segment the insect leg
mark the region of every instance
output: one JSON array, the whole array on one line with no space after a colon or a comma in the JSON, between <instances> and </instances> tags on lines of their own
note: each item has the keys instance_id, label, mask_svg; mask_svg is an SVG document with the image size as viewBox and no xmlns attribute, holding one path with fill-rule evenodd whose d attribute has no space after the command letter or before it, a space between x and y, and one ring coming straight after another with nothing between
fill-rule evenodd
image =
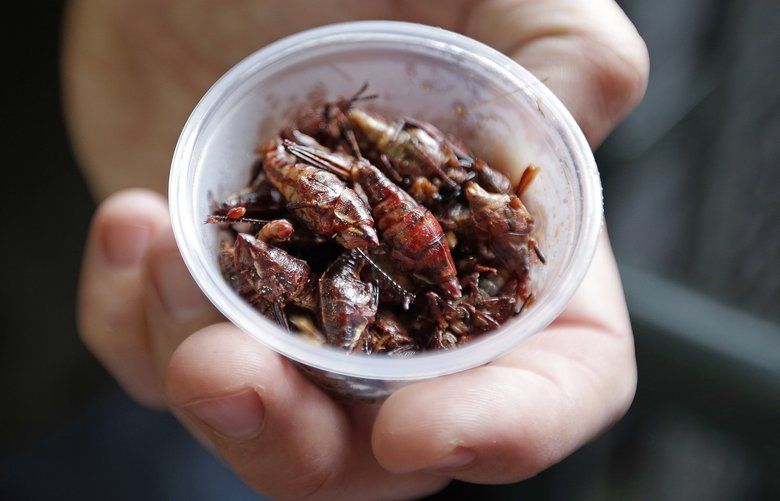
<instances>
[{"instance_id":1,"label":"insect leg","mask_svg":"<svg viewBox=\"0 0 780 501\"><path fill-rule=\"evenodd\" d=\"M529 241L529 246L535 253L538 258L542 264L548 264L545 256L539 247L538 242L532 237Z\"/></svg>"},{"instance_id":2,"label":"insect leg","mask_svg":"<svg viewBox=\"0 0 780 501\"><path fill-rule=\"evenodd\" d=\"M245 223L249 223L259 225L264 225L270 222L269 220L265 220L241 217L237 218L232 218L225 216L213 215L209 215L204 223L211 224L228 224Z\"/></svg>"},{"instance_id":3,"label":"insect leg","mask_svg":"<svg viewBox=\"0 0 780 501\"><path fill-rule=\"evenodd\" d=\"M381 162L381 166L384 174L385 174L395 182L399 183L403 181L403 179L396 169L392 164L386 154L382 153L380 157Z\"/></svg>"},{"instance_id":4,"label":"insect leg","mask_svg":"<svg viewBox=\"0 0 780 501\"><path fill-rule=\"evenodd\" d=\"M414 302L416 295L408 291L399 284L389 275L375 262L368 256L363 249L356 248L355 250L379 275L382 279L404 297L402 305L404 310L408 310L410 305Z\"/></svg>"},{"instance_id":5,"label":"insect leg","mask_svg":"<svg viewBox=\"0 0 780 501\"><path fill-rule=\"evenodd\" d=\"M273 302L273 310L274 318L276 322L283 326L288 333L290 332L289 324L285 313L281 306L280 301Z\"/></svg>"},{"instance_id":6,"label":"insect leg","mask_svg":"<svg viewBox=\"0 0 780 501\"><path fill-rule=\"evenodd\" d=\"M531 164L530 163L523 172L516 191L516 196L521 197L524 192L525 192L537 175L540 170L540 168Z\"/></svg>"}]
</instances>

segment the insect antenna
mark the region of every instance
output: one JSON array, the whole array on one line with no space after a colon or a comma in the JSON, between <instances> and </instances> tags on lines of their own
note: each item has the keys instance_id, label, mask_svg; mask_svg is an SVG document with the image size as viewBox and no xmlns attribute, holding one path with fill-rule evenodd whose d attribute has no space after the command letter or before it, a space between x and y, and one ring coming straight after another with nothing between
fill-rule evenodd
<instances>
[{"instance_id":1,"label":"insect antenna","mask_svg":"<svg viewBox=\"0 0 780 501\"><path fill-rule=\"evenodd\" d=\"M363 95L367 90L369 86L369 81L364 81L359 90L349 98L348 103L349 106L356 102L363 101L372 100L378 98L378 94Z\"/></svg>"},{"instance_id":2,"label":"insect antenna","mask_svg":"<svg viewBox=\"0 0 780 501\"><path fill-rule=\"evenodd\" d=\"M392 164L386 154L382 153L380 157L381 164L380 164L383 168L385 174L398 184L398 183L402 183L403 179L396 169Z\"/></svg>"},{"instance_id":3,"label":"insect antenna","mask_svg":"<svg viewBox=\"0 0 780 501\"><path fill-rule=\"evenodd\" d=\"M343 134L346 138L349 144L352 149L355 156L359 159L364 159L361 152L355 135L353 129L343 129Z\"/></svg>"},{"instance_id":4,"label":"insect antenna","mask_svg":"<svg viewBox=\"0 0 780 501\"><path fill-rule=\"evenodd\" d=\"M539 81L531 84L524 84L512 90L500 93L494 96L478 101L465 105L458 105L458 115L462 115L472 110L480 107L484 105L489 104L513 95L517 93L523 92L527 94L531 94L531 89L538 86L543 85L547 82L548 78L544 78Z\"/></svg>"},{"instance_id":5,"label":"insect antenna","mask_svg":"<svg viewBox=\"0 0 780 501\"><path fill-rule=\"evenodd\" d=\"M455 181L447 175L438 163L432 158L428 152L421 150L420 152L423 159L430 169L434 172L452 189L458 191L459 187ZM406 127L407 124L420 129L433 138L436 139L437 135L431 134L427 129L415 124L420 124L421 122L414 121L410 122L408 118L402 118L393 125L391 136L391 142L395 142L400 134Z\"/></svg>"},{"instance_id":6,"label":"insect antenna","mask_svg":"<svg viewBox=\"0 0 780 501\"><path fill-rule=\"evenodd\" d=\"M375 270L383 280L403 296L403 307L406 311L414 301L416 297L413 293L407 291L404 287L399 284L389 275L375 262L369 257L363 249L356 248L357 253Z\"/></svg>"},{"instance_id":7,"label":"insect antenna","mask_svg":"<svg viewBox=\"0 0 780 501\"><path fill-rule=\"evenodd\" d=\"M288 140L284 140L284 146L287 151L302 160L306 161L312 165L323 169L346 179L350 179L351 177L348 167L338 164L332 157L330 153L313 148L299 145Z\"/></svg>"}]
</instances>

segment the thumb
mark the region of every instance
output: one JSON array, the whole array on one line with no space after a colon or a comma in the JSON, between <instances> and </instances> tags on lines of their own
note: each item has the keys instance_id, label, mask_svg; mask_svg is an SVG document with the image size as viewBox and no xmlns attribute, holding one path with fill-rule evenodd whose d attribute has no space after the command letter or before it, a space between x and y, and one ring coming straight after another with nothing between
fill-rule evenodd
<instances>
[{"instance_id":1,"label":"thumb","mask_svg":"<svg viewBox=\"0 0 780 501\"><path fill-rule=\"evenodd\" d=\"M548 86L567 107L579 124L592 147L598 146L612 130L641 100L645 92L649 69L649 59L646 46L632 24L613 0L563 0L523 1L489 0L478 5L470 15L465 30L468 35L477 38L514 58Z\"/></svg>"}]
</instances>

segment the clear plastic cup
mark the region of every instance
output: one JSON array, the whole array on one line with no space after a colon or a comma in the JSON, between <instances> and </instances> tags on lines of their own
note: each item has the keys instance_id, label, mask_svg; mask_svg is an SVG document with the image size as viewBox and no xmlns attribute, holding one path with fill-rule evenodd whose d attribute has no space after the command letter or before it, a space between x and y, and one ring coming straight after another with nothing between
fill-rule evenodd
<instances>
[{"instance_id":1,"label":"clear plastic cup","mask_svg":"<svg viewBox=\"0 0 780 501\"><path fill-rule=\"evenodd\" d=\"M169 193L172 223L179 249L196 282L216 307L241 330L294 362L328 390L350 398L379 400L405 384L461 371L490 362L550 324L566 306L585 275L595 250L602 219L601 187L594 159L582 132L559 100L537 79L508 57L472 39L439 28L407 23L375 21L331 25L299 33L269 45L247 57L218 80L197 105L183 129L172 162ZM366 80L378 98L364 105L394 117L409 116L428 121L459 137L481 157L516 181L529 162L542 168L523 198L537 220L535 235L547 257L547 264L532 267L532 286L537 298L533 305L499 329L455 350L419 354L405 359L349 354L316 345L280 329L238 296L221 275L217 262L218 228L203 224L212 200L220 199L246 185L258 142L272 135L302 108L316 102L352 95Z\"/></svg>"}]
</instances>

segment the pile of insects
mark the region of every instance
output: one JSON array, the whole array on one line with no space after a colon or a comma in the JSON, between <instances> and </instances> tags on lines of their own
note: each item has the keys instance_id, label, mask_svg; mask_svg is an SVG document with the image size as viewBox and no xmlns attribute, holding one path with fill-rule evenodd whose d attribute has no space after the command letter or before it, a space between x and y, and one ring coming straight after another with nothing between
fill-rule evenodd
<instances>
[{"instance_id":1,"label":"pile of insects","mask_svg":"<svg viewBox=\"0 0 780 501\"><path fill-rule=\"evenodd\" d=\"M317 342L352 352L406 356L422 350L454 348L496 328L523 311L535 299L528 286L531 259L546 260L533 236L534 219L519 198L539 170L528 165L516 189L508 178L478 158L459 141L430 124L409 118L392 120L360 108L356 103L377 97L365 95L365 84L356 95L302 112L290 125L256 148L259 158L247 187L215 205L206 222L223 226L224 232L218 258L223 275L233 288L258 310L290 332L291 328Z\"/></svg>"}]
</instances>

